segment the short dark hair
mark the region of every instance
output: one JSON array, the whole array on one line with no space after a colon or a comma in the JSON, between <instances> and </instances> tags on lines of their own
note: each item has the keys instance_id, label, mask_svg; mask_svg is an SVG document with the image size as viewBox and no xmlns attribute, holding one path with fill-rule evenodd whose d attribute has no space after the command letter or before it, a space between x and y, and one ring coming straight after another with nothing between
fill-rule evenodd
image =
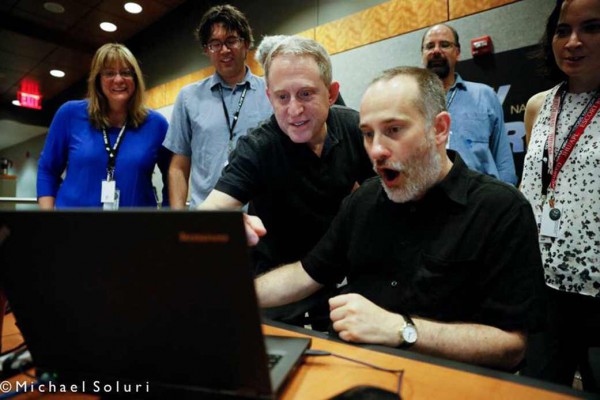
<instances>
[{"instance_id":1,"label":"short dark hair","mask_svg":"<svg viewBox=\"0 0 600 400\"><path fill-rule=\"evenodd\" d=\"M460 48L459 36L456 30L452 27L448 25L444 24L436 24L428 29L423 35L422 38L421 49L423 49L424 44L424 40L426 36L433 27L438 26L442 26L446 27L451 30L452 34L453 33L455 45L459 50Z\"/></svg>"},{"instance_id":2,"label":"short dark hair","mask_svg":"<svg viewBox=\"0 0 600 400\"><path fill-rule=\"evenodd\" d=\"M555 80L563 80L567 79L567 75L562 71L559 68L556 63L552 46L553 39L558 23L562 6L565 0L557 0L554 8L547 20L545 31L541 39L539 46L540 46L540 50L538 54L538 58L541 59L543 65L542 72L549 78Z\"/></svg>"},{"instance_id":3,"label":"short dark hair","mask_svg":"<svg viewBox=\"0 0 600 400\"><path fill-rule=\"evenodd\" d=\"M420 92L414 105L418 108L428 127L432 123L435 117L441 112L446 111L446 96L442 82L436 74L428 69L417 67L400 66L385 70L372 81L369 86L381 81L389 81L398 76L409 76L414 78L419 88Z\"/></svg>"},{"instance_id":4,"label":"short dark hair","mask_svg":"<svg viewBox=\"0 0 600 400\"><path fill-rule=\"evenodd\" d=\"M218 5L210 8L202 17L199 25L196 30L196 37L200 42L203 47L207 45L212 33L212 28L215 23L222 23L227 30L236 32L245 40L249 47L253 47L254 41L252 30L246 17L239 9L231 5Z\"/></svg>"}]
</instances>

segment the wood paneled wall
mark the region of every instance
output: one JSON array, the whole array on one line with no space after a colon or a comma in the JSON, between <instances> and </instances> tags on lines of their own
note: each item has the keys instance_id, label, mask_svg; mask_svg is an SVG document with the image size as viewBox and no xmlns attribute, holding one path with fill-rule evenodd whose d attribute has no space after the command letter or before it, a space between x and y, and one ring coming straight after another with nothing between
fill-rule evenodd
<instances>
[{"instance_id":1,"label":"wood paneled wall","mask_svg":"<svg viewBox=\"0 0 600 400\"><path fill-rule=\"evenodd\" d=\"M298 35L318 40L332 55L439 23L448 21L518 1L520 0L391 0L351 15L310 29L299 33ZM209 76L214 73L213 67L208 67L147 90L147 105L154 109L173 104L181 88L186 85ZM250 51L247 62L252 71L259 75L263 74L262 68L254 59L254 52Z\"/></svg>"}]
</instances>

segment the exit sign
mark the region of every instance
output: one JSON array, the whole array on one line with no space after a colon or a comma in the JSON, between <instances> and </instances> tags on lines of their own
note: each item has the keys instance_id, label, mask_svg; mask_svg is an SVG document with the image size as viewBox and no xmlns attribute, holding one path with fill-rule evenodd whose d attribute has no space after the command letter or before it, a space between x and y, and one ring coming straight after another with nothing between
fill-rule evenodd
<instances>
[{"instance_id":1,"label":"exit sign","mask_svg":"<svg viewBox=\"0 0 600 400\"><path fill-rule=\"evenodd\" d=\"M38 94L29 93L21 91L17 91L17 97L20 103L20 106L28 108L40 110L42 109L41 102L42 96Z\"/></svg>"}]
</instances>

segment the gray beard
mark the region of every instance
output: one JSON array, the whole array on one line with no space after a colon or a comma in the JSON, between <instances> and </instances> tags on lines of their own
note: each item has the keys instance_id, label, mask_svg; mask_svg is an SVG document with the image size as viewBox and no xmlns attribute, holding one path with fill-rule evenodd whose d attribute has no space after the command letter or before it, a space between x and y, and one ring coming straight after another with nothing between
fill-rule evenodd
<instances>
[{"instance_id":1,"label":"gray beard","mask_svg":"<svg viewBox=\"0 0 600 400\"><path fill-rule=\"evenodd\" d=\"M427 140L427 146L426 153L423 157L416 156L410 159L408 163L403 164L399 162L391 163L391 166L396 169L402 171L401 173L406 175L407 179L405 183L402 187L392 188L387 187L382 180L382 185L389 199L396 203L405 203L420 198L436 183L441 171L441 156L436 150L434 142Z\"/></svg>"}]
</instances>

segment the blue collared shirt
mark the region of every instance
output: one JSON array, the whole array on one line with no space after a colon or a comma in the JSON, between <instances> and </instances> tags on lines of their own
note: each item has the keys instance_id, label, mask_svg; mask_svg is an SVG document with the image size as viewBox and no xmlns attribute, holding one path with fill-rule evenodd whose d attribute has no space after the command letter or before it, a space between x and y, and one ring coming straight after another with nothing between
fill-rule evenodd
<instances>
[{"instance_id":1,"label":"blue collared shirt","mask_svg":"<svg viewBox=\"0 0 600 400\"><path fill-rule=\"evenodd\" d=\"M228 159L229 149L234 147L239 137L242 136L272 114L272 107L266 95L266 87L263 79L252 74L247 66L245 78L232 89L216 73L205 79L188 85L181 89L174 106L164 146L176 154L191 157L191 202L190 207L194 208L203 202L214 187ZM234 131L232 143L230 143L230 134L222 103L221 90L228 113L230 126L246 84L248 88Z\"/></svg>"},{"instance_id":2,"label":"blue collared shirt","mask_svg":"<svg viewBox=\"0 0 600 400\"><path fill-rule=\"evenodd\" d=\"M502 107L494 91L487 85L463 80L459 74L455 74L456 79L454 84L447 93L448 108L452 120L448 148L457 151L469 168L494 177L513 185L517 184L513 155L505 129L503 112Z\"/></svg>"}]
</instances>

